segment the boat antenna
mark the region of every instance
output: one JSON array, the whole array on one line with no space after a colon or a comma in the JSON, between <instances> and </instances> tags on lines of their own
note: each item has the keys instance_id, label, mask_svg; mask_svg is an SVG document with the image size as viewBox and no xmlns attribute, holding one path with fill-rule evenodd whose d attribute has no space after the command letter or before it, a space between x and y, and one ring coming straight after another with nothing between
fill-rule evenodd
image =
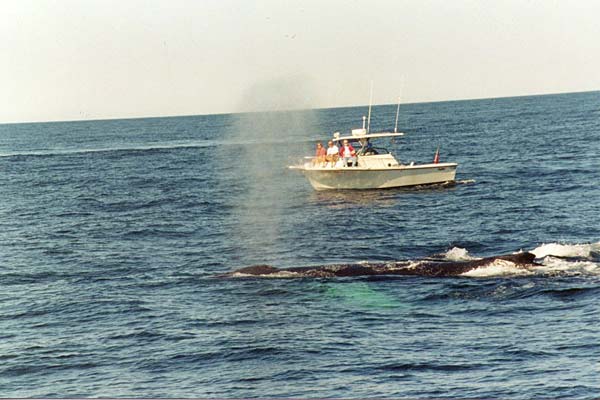
<instances>
[{"instance_id":1,"label":"boat antenna","mask_svg":"<svg viewBox=\"0 0 600 400\"><path fill-rule=\"evenodd\" d=\"M398 103L396 116L395 123L394 133L397 133L398 121L401 98L399 95L398 99Z\"/></svg>"},{"instance_id":2,"label":"boat antenna","mask_svg":"<svg viewBox=\"0 0 600 400\"><path fill-rule=\"evenodd\" d=\"M402 91L404 84L404 77L401 77L400 92L399 96L398 97L398 103L396 116L394 133L397 133L397 129L399 116L399 111L401 100Z\"/></svg>"},{"instance_id":3,"label":"boat antenna","mask_svg":"<svg viewBox=\"0 0 600 400\"><path fill-rule=\"evenodd\" d=\"M367 133L371 132L370 131L370 127L371 111L372 106L373 88L373 81L371 81L370 92L370 98L368 114L367 125Z\"/></svg>"}]
</instances>

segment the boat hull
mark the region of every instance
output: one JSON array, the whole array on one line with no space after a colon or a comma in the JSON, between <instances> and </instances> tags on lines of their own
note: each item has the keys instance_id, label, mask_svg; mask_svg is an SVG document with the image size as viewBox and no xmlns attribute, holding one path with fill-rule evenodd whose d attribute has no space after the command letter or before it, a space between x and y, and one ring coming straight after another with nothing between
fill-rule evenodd
<instances>
[{"instance_id":1,"label":"boat hull","mask_svg":"<svg viewBox=\"0 0 600 400\"><path fill-rule=\"evenodd\" d=\"M378 169L354 167L338 168L300 168L315 190L356 189L378 189L424 185L451 182L455 180L457 164L453 163L415 165L414 166L404 165L395 167Z\"/></svg>"}]
</instances>

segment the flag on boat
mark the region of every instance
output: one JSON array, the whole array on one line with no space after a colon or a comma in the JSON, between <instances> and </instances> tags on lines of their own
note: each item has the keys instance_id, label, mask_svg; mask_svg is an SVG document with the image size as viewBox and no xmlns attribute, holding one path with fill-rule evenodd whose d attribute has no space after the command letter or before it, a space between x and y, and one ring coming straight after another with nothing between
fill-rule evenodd
<instances>
[{"instance_id":1,"label":"flag on boat","mask_svg":"<svg viewBox=\"0 0 600 400\"><path fill-rule=\"evenodd\" d=\"M439 163L439 146L438 146L435 153L433 163L435 164Z\"/></svg>"}]
</instances>

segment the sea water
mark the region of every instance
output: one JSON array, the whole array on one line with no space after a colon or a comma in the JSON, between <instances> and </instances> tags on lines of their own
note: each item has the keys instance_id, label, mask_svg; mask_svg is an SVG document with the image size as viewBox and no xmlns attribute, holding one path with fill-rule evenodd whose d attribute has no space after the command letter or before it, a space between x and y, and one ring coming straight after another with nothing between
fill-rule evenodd
<instances>
[{"instance_id":1,"label":"sea water","mask_svg":"<svg viewBox=\"0 0 600 400\"><path fill-rule=\"evenodd\" d=\"M592 398L600 396L600 92L402 105L399 124L406 137L380 143L404 162L431 162L439 145L442 162L458 162L457 186L367 191L314 191L302 175L285 167L313 154L315 142L360 126L367 107L279 112L119 120L0 125L0 397L491 397L512 398L559 397ZM500 262L453 278L401 277L306 279L223 279L217 275L255 263L287 267L343 262L415 260L433 256L461 260L532 250L542 265L530 272ZM393 129L395 105L373 107L371 131Z\"/></svg>"}]
</instances>

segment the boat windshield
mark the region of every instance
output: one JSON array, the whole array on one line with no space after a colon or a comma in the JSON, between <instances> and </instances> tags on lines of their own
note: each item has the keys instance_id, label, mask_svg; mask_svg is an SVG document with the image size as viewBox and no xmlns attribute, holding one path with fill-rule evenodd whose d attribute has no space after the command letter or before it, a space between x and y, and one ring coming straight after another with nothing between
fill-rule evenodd
<instances>
[{"instance_id":1,"label":"boat windshield","mask_svg":"<svg viewBox=\"0 0 600 400\"><path fill-rule=\"evenodd\" d=\"M358 147L361 146L356 152L356 154L361 156L383 154L390 154L390 151L383 147L374 147L371 142L368 138L344 138L344 140L347 140Z\"/></svg>"},{"instance_id":2,"label":"boat windshield","mask_svg":"<svg viewBox=\"0 0 600 400\"><path fill-rule=\"evenodd\" d=\"M388 149L381 147L376 147L370 146L368 147L363 147L359 150L357 151L357 155L365 156L370 155L386 154L390 154L390 152Z\"/></svg>"}]
</instances>

